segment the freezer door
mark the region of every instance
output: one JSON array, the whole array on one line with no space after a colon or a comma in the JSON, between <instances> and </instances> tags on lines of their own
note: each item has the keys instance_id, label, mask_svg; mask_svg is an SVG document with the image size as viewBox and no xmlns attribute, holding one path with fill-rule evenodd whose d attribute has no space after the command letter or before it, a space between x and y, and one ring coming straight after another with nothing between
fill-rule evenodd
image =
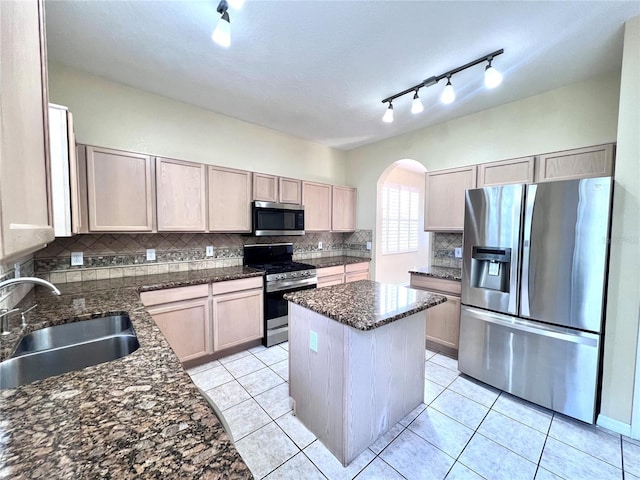
<instances>
[{"instance_id":1,"label":"freezer door","mask_svg":"<svg viewBox=\"0 0 640 480\"><path fill-rule=\"evenodd\" d=\"M461 317L458 363L461 372L507 392L542 406L589 423L595 422L598 376L600 340L599 335L553 326L462 306Z\"/></svg>"},{"instance_id":2,"label":"freezer door","mask_svg":"<svg viewBox=\"0 0 640 480\"><path fill-rule=\"evenodd\" d=\"M461 302L464 304L515 315L518 311L520 242L524 189L524 185L508 185L467 190L466 194Z\"/></svg>"},{"instance_id":3,"label":"freezer door","mask_svg":"<svg viewBox=\"0 0 640 480\"><path fill-rule=\"evenodd\" d=\"M522 278L522 288L520 304L520 316L563 326L601 333L608 255L608 246L612 181L611 176L587 179L527 185L524 230Z\"/></svg>"}]
</instances>

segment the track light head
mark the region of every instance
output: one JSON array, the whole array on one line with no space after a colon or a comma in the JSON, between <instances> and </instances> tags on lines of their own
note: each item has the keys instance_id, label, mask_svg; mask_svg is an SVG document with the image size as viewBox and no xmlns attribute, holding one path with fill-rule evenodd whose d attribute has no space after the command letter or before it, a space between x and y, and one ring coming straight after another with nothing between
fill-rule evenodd
<instances>
[{"instance_id":1,"label":"track light head","mask_svg":"<svg viewBox=\"0 0 640 480\"><path fill-rule=\"evenodd\" d=\"M494 88L501 84L503 79L503 75L496 69L492 65L492 58L488 59L488 64L485 70L485 74L484 78L485 86L490 89Z\"/></svg>"},{"instance_id":2,"label":"track light head","mask_svg":"<svg viewBox=\"0 0 640 480\"><path fill-rule=\"evenodd\" d=\"M227 0L230 7L235 10L240 10L244 4L245 2L245 0Z\"/></svg>"},{"instance_id":3,"label":"track light head","mask_svg":"<svg viewBox=\"0 0 640 480\"><path fill-rule=\"evenodd\" d=\"M211 37L214 42L223 47L227 48L230 46L231 40L230 18L228 12L228 5L227 0L221 0L217 8L217 12L221 14L221 16L218 21Z\"/></svg>"},{"instance_id":4,"label":"track light head","mask_svg":"<svg viewBox=\"0 0 640 480\"><path fill-rule=\"evenodd\" d=\"M421 113L424 109L423 105L418 95L418 90L416 90L412 101L411 112L412 114L416 114Z\"/></svg>"},{"instance_id":5,"label":"track light head","mask_svg":"<svg viewBox=\"0 0 640 480\"><path fill-rule=\"evenodd\" d=\"M452 85L449 77L447 77L447 83L441 94L440 99L442 103L446 104L450 104L455 100L456 96L455 91Z\"/></svg>"},{"instance_id":6,"label":"track light head","mask_svg":"<svg viewBox=\"0 0 640 480\"><path fill-rule=\"evenodd\" d=\"M390 100L388 107L385 112L382 119L384 123L392 123L394 119L392 102Z\"/></svg>"}]
</instances>

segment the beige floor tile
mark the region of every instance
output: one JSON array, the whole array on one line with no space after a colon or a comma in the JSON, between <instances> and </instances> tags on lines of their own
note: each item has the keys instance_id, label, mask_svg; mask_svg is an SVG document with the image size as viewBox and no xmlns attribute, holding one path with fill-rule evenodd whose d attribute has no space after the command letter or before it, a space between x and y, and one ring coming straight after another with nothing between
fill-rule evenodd
<instances>
[{"instance_id":1,"label":"beige floor tile","mask_svg":"<svg viewBox=\"0 0 640 480\"><path fill-rule=\"evenodd\" d=\"M294 442L299 448L303 449L313 442L316 438L314 434L307 429L294 414L290 412L276 419L276 422L280 427Z\"/></svg>"},{"instance_id":2,"label":"beige floor tile","mask_svg":"<svg viewBox=\"0 0 640 480\"><path fill-rule=\"evenodd\" d=\"M618 480L622 479L622 471L607 463L553 438L549 437L546 442L540 464L541 467L566 479L597 479Z\"/></svg>"},{"instance_id":3,"label":"beige floor tile","mask_svg":"<svg viewBox=\"0 0 640 480\"><path fill-rule=\"evenodd\" d=\"M236 448L255 477L258 479L262 478L280 466L295 455L301 451L295 445L274 422L270 423L241 439L235 442Z\"/></svg>"},{"instance_id":4,"label":"beige floor tile","mask_svg":"<svg viewBox=\"0 0 640 480\"><path fill-rule=\"evenodd\" d=\"M433 408L428 407L407 427L413 432L452 457L457 458L463 450L473 435L474 431Z\"/></svg>"},{"instance_id":5,"label":"beige floor tile","mask_svg":"<svg viewBox=\"0 0 640 480\"><path fill-rule=\"evenodd\" d=\"M536 471L536 464L531 462L500 445L479 434L475 434L461 455L458 460L467 467L488 479L503 480L529 480L534 478Z\"/></svg>"},{"instance_id":6,"label":"beige floor tile","mask_svg":"<svg viewBox=\"0 0 640 480\"><path fill-rule=\"evenodd\" d=\"M294 456L267 476L264 480L326 480L326 479L307 457L301 452Z\"/></svg>"},{"instance_id":7,"label":"beige floor tile","mask_svg":"<svg viewBox=\"0 0 640 480\"><path fill-rule=\"evenodd\" d=\"M237 379L240 384L245 388L250 395L255 396L278 385L283 383L283 379L274 372L269 367L265 367L261 370L259 370Z\"/></svg>"},{"instance_id":8,"label":"beige floor tile","mask_svg":"<svg viewBox=\"0 0 640 480\"><path fill-rule=\"evenodd\" d=\"M374 458L374 454L368 449L367 449L357 457L345 468L330 451L318 440L316 440L302 451L329 480L351 480L371 462Z\"/></svg>"},{"instance_id":9,"label":"beige floor tile","mask_svg":"<svg viewBox=\"0 0 640 480\"><path fill-rule=\"evenodd\" d=\"M553 416L553 412L547 409L506 393L502 392L492 407L492 409L520 422L547 435Z\"/></svg>"},{"instance_id":10,"label":"beige floor tile","mask_svg":"<svg viewBox=\"0 0 640 480\"><path fill-rule=\"evenodd\" d=\"M425 479L429 478L443 479L453 464L455 460L438 449L417 435L407 429L400 434L380 455L380 457L402 475L408 479Z\"/></svg>"},{"instance_id":11,"label":"beige floor tile","mask_svg":"<svg viewBox=\"0 0 640 480\"><path fill-rule=\"evenodd\" d=\"M237 381L234 380L212 389L205 392L221 411L229 408L243 402L251 397Z\"/></svg>"},{"instance_id":12,"label":"beige floor tile","mask_svg":"<svg viewBox=\"0 0 640 480\"><path fill-rule=\"evenodd\" d=\"M477 431L486 437L537 464L539 462L546 438L546 435L495 411L490 411L480 426Z\"/></svg>"},{"instance_id":13,"label":"beige floor tile","mask_svg":"<svg viewBox=\"0 0 640 480\"><path fill-rule=\"evenodd\" d=\"M254 372L261 369L265 368L265 364L258 359L252 355L247 356L224 364L225 368L237 379L238 378Z\"/></svg>"},{"instance_id":14,"label":"beige floor tile","mask_svg":"<svg viewBox=\"0 0 640 480\"><path fill-rule=\"evenodd\" d=\"M494 388L481 382L474 380L468 377L459 376L449 385L449 389L481 404L490 407L493 405L500 394L500 390Z\"/></svg>"},{"instance_id":15,"label":"beige floor tile","mask_svg":"<svg viewBox=\"0 0 640 480\"><path fill-rule=\"evenodd\" d=\"M232 375L222 366L217 366L191 375L192 380L201 390L206 391L210 390L218 386L233 380Z\"/></svg>"},{"instance_id":16,"label":"beige floor tile","mask_svg":"<svg viewBox=\"0 0 640 480\"><path fill-rule=\"evenodd\" d=\"M470 428L475 430L482 421L489 410L488 408L465 397L457 393L447 389L432 402L431 407L432 407Z\"/></svg>"},{"instance_id":17,"label":"beige floor tile","mask_svg":"<svg viewBox=\"0 0 640 480\"><path fill-rule=\"evenodd\" d=\"M427 407L426 404L422 403L419 405L402 419L398 422L402 425L406 427L407 426L413 421L414 421L421 412Z\"/></svg>"},{"instance_id":18,"label":"beige floor tile","mask_svg":"<svg viewBox=\"0 0 640 480\"><path fill-rule=\"evenodd\" d=\"M272 421L271 419L258 404L255 400L249 399L224 411L223 414L227 422L232 433L233 437L236 442L247 435L257 430Z\"/></svg>"},{"instance_id":19,"label":"beige floor tile","mask_svg":"<svg viewBox=\"0 0 640 480\"><path fill-rule=\"evenodd\" d=\"M535 480L564 480L563 478L550 472L544 468L538 467L535 478Z\"/></svg>"},{"instance_id":20,"label":"beige floor tile","mask_svg":"<svg viewBox=\"0 0 640 480\"><path fill-rule=\"evenodd\" d=\"M271 365L278 362L288 359L288 352L278 346L273 346L262 351L254 353L255 356L267 365Z\"/></svg>"},{"instance_id":21,"label":"beige floor tile","mask_svg":"<svg viewBox=\"0 0 640 480\"><path fill-rule=\"evenodd\" d=\"M640 446L625 440L624 439L622 443L623 447L624 468L625 474L630 473L636 476L640 476Z\"/></svg>"},{"instance_id":22,"label":"beige floor tile","mask_svg":"<svg viewBox=\"0 0 640 480\"><path fill-rule=\"evenodd\" d=\"M452 383L458 376L458 372L447 368L429 361L425 362L425 377L426 379L434 382L446 387Z\"/></svg>"},{"instance_id":23,"label":"beige floor tile","mask_svg":"<svg viewBox=\"0 0 640 480\"><path fill-rule=\"evenodd\" d=\"M189 375L192 375L212 368L221 365L219 361L215 360L210 362L188 369L187 371Z\"/></svg>"},{"instance_id":24,"label":"beige floor tile","mask_svg":"<svg viewBox=\"0 0 640 480\"><path fill-rule=\"evenodd\" d=\"M459 462L456 462L447 475L445 480L483 480L483 477L474 472L470 469Z\"/></svg>"},{"instance_id":25,"label":"beige floor tile","mask_svg":"<svg viewBox=\"0 0 640 480\"><path fill-rule=\"evenodd\" d=\"M404 480L405 478L396 471L388 464L378 457L371 462L366 468L355 477L356 480Z\"/></svg>"},{"instance_id":26,"label":"beige floor tile","mask_svg":"<svg viewBox=\"0 0 640 480\"><path fill-rule=\"evenodd\" d=\"M239 359L248 356L252 354L247 350L243 350L245 351L238 352L236 353L219 359L220 363L224 365L225 364Z\"/></svg>"},{"instance_id":27,"label":"beige floor tile","mask_svg":"<svg viewBox=\"0 0 640 480\"><path fill-rule=\"evenodd\" d=\"M432 362L454 371L458 371L458 363L457 359L452 358L448 356L439 353L428 359Z\"/></svg>"},{"instance_id":28,"label":"beige floor tile","mask_svg":"<svg viewBox=\"0 0 640 480\"><path fill-rule=\"evenodd\" d=\"M406 427L400 423L397 423L386 432L377 439L373 444L369 446L373 453L378 454L392 442Z\"/></svg>"},{"instance_id":29,"label":"beige floor tile","mask_svg":"<svg viewBox=\"0 0 640 480\"><path fill-rule=\"evenodd\" d=\"M428 405L432 403L445 389L445 387L429 380L425 379L424 396L424 403Z\"/></svg>"},{"instance_id":30,"label":"beige floor tile","mask_svg":"<svg viewBox=\"0 0 640 480\"><path fill-rule=\"evenodd\" d=\"M274 420L292 410L292 401L289 395L289 387L287 383L283 383L275 387L253 397L267 413Z\"/></svg>"},{"instance_id":31,"label":"beige floor tile","mask_svg":"<svg viewBox=\"0 0 640 480\"><path fill-rule=\"evenodd\" d=\"M289 379L288 366L288 360L284 360L271 365L270 364L270 368L286 381L290 380Z\"/></svg>"}]
</instances>

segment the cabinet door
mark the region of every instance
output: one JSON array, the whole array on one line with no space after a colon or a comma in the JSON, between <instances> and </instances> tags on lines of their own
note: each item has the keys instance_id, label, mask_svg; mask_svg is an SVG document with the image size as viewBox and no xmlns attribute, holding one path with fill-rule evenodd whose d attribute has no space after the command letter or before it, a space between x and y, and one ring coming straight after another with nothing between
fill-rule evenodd
<instances>
[{"instance_id":1,"label":"cabinet door","mask_svg":"<svg viewBox=\"0 0 640 480\"><path fill-rule=\"evenodd\" d=\"M448 298L446 302L427 310L426 331L426 339L456 349L458 348L460 317L460 298L452 296L444 295Z\"/></svg>"},{"instance_id":2,"label":"cabinet door","mask_svg":"<svg viewBox=\"0 0 640 480\"><path fill-rule=\"evenodd\" d=\"M476 165L472 166L453 169L441 170L426 173L425 218L425 231L462 232L464 225L465 189L476 188Z\"/></svg>"},{"instance_id":3,"label":"cabinet door","mask_svg":"<svg viewBox=\"0 0 640 480\"><path fill-rule=\"evenodd\" d=\"M278 177L276 176L253 172L253 200L271 202L278 202Z\"/></svg>"},{"instance_id":4,"label":"cabinet door","mask_svg":"<svg viewBox=\"0 0 640 480\"><path fill-rule=\"evenodd\" d=\"M156 177L157 199L158 231L179 231L204 232L206 228L206 206L207 202L206 189L206 165L163 158L156 158Z\"/></svg>"},{"instance_id":5,"label":"cabinet door","mask_svg":"<svg viewBox=\"0 0 640 480\"><path fill-rule=\"evenodd\" d=\"M0 8L0 162L0 259L18 256L38 249L55 238L49 204L50 181L48 177L48 105L43 3L39 1L0 1Z\"/></svg>"},{"instance_id":6,"label":"cabinet door","mask_svg":"<svg viewBox=\"0 0 640 480\"><path fill-rule=\"evenodd\" d=\"M590 147L547 154L539 156L538 165L538 169L536 175L536 182L540 182L573 179L605 176L609 176L613 175L614 154L614 144L606 144L597 146Z\"/></svg>"},{"instance_id":7,"label":"cabinet door","mask_svg":"<svg viewBox=\"0 0 640 480\"><path fill-rule=\"evenodd\" d=\"M357 192L355 188L336 186L332 186L332 231L340 232L341 231L350 232L356 230L356 204Z\"/></svg>"},{"instance_id":8,"label":"cabinet door","mask_svg":"<svg viewBox=\"0 0 640 480\"><path fill-rule=\"evenodd\" d=\"M214 295L212 304L213 322L213 331L214 351L218 351L253 340L262 338L264 330L263 319L263 288Z\"/></svg>"},{"instance_id":9,"label":"cabinet door","mask_svg":"<svg viewBox=\"0 0 640 480\"><path fill-rule=\"evenodd\" d=\"M89 230L95 232L151 232L154 228L154 187L151 156L146 155L102 148L86 146L87 187L89 216Z\"/></svg>"},{"instance_id":10,"label":"cabinet door","mask_svg":"<svg viewBox=\"0 0 640 480\"><path fill-rule=\"evenodd\" d=\"M208 297L158 305L147 309L181 362L195 359L212 353L209 302Z\"/></svg>"},{"instance_id":11,"label":"cabinet door","mask_svg":"<svg viewBox=\"0 0 640 480\"><path fill-rule=\"evenodd\" d=\"M209 221L208 230L214 232L251 232L251 172L219 167L209 166L209 206Z\"/></svg>"},{"instance_id":12,"label":"cabinet door","mask_svg":"<svg viewBox=\"0 0 640 480\"><path fill-rule=\"evenodd\" d=\"M305 230L310 232L315 231L331 231L331 185L321 184L303 181L302 187L303 197L303 203L305 211Z\"/></svg>"},{"instance_id":13,"label":"cabinet door","mask_svg":"<svg viewBox=\"0 0 640 480\"><path fill-rule=\"evenodd\" d=\"M297 179L281 177L279 179L279 202L282 203L298 204L299 206L302 202L302 181Z\"/></svg>"},{"instance_id":14,"label":"cabinet door","mask_svg":"<svg viewBox=\"0 0 640 480\"><path fill-rule=\"evenodd\" d=\"M499 185L525 183L532 183L534 180L534 157L524 157L522 158L486 163L478 165L478 170L477 187L495 186Z\"/></svg>"}]
</instances>

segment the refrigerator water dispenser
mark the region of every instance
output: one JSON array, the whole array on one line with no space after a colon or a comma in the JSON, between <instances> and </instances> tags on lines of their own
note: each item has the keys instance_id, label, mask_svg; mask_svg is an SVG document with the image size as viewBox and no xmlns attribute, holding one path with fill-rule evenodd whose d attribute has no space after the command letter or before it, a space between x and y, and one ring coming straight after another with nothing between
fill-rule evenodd
<instances>
[{"instance_id":1,"label":"refrigerator water dispenser","mask_svg":"<svg viewBox=\"0 0 640 480\"><path fill-rule=\"evenodd\" d=\"M475 288L483 288L502 292L509 293L511 253L511 248L501 248L473 246L472 250L471 269L471 286Z\"/></svg>"}]
</instances>

